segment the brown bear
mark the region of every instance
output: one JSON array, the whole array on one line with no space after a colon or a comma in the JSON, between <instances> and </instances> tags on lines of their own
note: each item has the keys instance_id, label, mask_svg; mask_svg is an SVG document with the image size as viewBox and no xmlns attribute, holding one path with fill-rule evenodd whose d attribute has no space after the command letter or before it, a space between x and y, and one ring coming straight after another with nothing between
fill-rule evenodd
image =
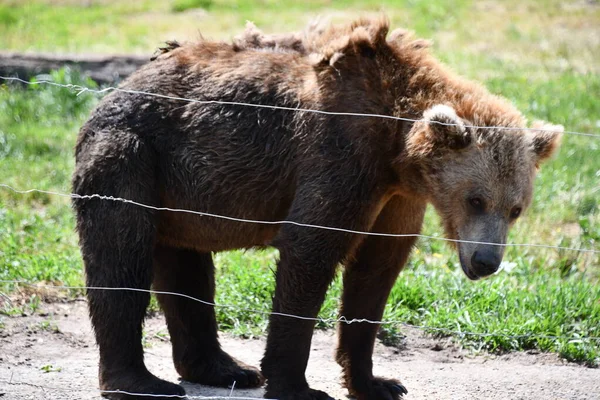
<instances>
[{"instance_id":1,"label":"brown bear","mask_svg":"<svg viewBox=\"0 0 600 400\"><path fill-rule=\"evenodd\" d=\"M309 224L381 233L419 234L427 203L432 203L441 216L448 238L466 241L456 244L462 269L471 280L495 273L501 261L504 247L480 242L505 244L508 229L530 203L537 166L557 149L561 128L540 124L527 131L523 116L506 101L488 93L483 87L458 77L429 55L425 41L412 39L404 30L388 33L388 23L383 17L294 34L268 37L251 30L231 44L206 41L182 45L173 43L123 83L121 89L154 93L164 97L116 91L105 97L79 132L73 187L79 195L101 194L125 198L153 206L193 210L262 221L286 220ZM339 314L347 318L380 319L389 293L417 238L372 236L285 224L276 225L247 223L185 213L154 210L125 203L93 199L75 199L74 204L88 287L124 287L174 292L213 302L215 286L212 252L271 245L280 251L272 311L315 318L339 264L344 266L344 290ZM262 372L238 362L219 347L214 308L177 295L157 295L170 330L175 368L186 381L218 386L257 387L266 379L265 397L296 400L329 399L327 394L309 388L305 376L314 320L271 315ZM100 353L100 389L160 395L184 395L182 387L154 377L144 366L141 334L149 293L129 291L88 290L89 308ZM372 375L372 354L378 325L366 323L341 324L336 358L343 369L343 380L350 394L362 400L396 400L407 391L399 381ZM311 113L301 109L385 115L422 120L414 122L376 117ZM231 104L188 102L164 96L210 101L238 102L285 107L299 110L265 108ZM141 398L113 393L112 398Z\"/></svg>"}]
</instances>

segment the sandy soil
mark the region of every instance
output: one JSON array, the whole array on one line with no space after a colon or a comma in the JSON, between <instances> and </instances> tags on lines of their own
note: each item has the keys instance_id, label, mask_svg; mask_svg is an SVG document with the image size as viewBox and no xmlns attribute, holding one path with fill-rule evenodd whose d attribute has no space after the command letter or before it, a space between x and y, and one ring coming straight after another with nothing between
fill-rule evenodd
<instances>
[{"instance_id":1,"label":"sandy soil","mask_svg":"<svg viewBox=\"0 0 600 400\"><path fill-rule=\"evenodd\" d=\"M600 399L600 371L564 362L552 354L513 353L497 356L487 354L474 355L457 347L450 342L423 337L419 331L409 330L402 349L377 345L374 360L375 372L380 375L400 378L408 389L406 400L429 399ZM97 390L97 368L98 356L83 300L70 303L44 304L42 311L33 316L3 317L4 328L0 329L0 398L8 399L100 399ZM335 345L335 332L320 332L315 335L307 374L310 384L315 388L324 390L337 399L347 399L347 393L339 384L340 370L332 358ZM160 377L174 381L179 379L171 363L169 342L165 337L166 329L162 317L152 317L147 321L146 362L150 370ZM266 342L262 339L241 340L222 334L223 347L241 360L257 366ZM239 396L262 397L263 390L234 390L213 388L182 382L189 396Z\"/></svg>"}]
</instances>

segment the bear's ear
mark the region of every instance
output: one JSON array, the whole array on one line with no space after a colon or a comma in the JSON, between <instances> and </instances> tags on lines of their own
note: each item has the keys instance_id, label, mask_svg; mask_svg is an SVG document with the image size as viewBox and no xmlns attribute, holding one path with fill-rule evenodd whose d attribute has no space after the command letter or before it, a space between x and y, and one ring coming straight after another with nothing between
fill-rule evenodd
<instances>
[{"instance_id":1,"label":"bear's ear","mask_svg":"<svg viewBox=\"0 0 600 400\"><path fill-rule=\"evenodd\" d=\"M530 133L530 145L532 150L536 157L536 165L552 156L560 146L562 135L564 130L563 126L544 123L543 121L535 121L532 125L532 130Z\"/></svg>"},{"instance_id":2,"label":"bear's ear","mask_svg":"<svg viewBox=\"0 0 600 400\"><path fill-rule=\"evenodd\" d=\"M452 107L445 105L435 105L425 112L423 118L428 125L428 135L433 145L439 149L445 149L459 150L468 147L472 141L472 137L466 129L462 120L458 116Z\"/></svg>"}]
</instances>

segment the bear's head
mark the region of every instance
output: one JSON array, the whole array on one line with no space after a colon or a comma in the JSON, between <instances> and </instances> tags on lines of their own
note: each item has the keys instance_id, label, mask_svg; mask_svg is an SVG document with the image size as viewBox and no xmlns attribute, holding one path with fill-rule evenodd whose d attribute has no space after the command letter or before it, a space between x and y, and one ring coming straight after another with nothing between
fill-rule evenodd
<instances>
[{"instance_id":1,"label":"bear's head","mask_svg":"<svg viewBox=\"0 0 600 400\"><path fill-rule=\"evenodd\" d=\"M453 108L445 105L437 105L425 111L423 121L415 123L409 134L407 142L407 153L421 171L426 194L442 218L449 239L454 239L464 273L473 280L489 275L497 271L503 257L508 231L531 202L535 175L541 162L549 158L559 146L563 127L534 122L532 129L516 126L482 128L472 127L470 122L459 117Z\"/></svg>"}]
</instances>

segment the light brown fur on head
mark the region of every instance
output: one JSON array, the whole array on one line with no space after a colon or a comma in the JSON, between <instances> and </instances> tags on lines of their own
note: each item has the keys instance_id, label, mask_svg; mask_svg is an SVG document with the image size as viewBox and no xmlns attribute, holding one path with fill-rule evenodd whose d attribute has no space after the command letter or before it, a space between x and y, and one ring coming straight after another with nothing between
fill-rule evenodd
<instances>
[{"instance_id":1,"label":"light brown fur on head","mask_svg":"<svg viewBox=\"0 0 600 400\"><path fill-rule=\"evenodd\" d=\"M559 146L562 127L535 123L532 131L517 129L513 126L501 127L470 127L451 107L437 105L426 111L423 122L416 123L409 134L406 151L408 157L421 166L430 200L442 217L449 238L465 241L504 244L510 227L531 202L534 177L540 162L549 158ZM481 259L483 253L491 260L489 265L494 265L502 259L504 247L475 243L461 243L456 245L463 268L468 277L474 279L492 272L493 268L479 268L473 264L475 259Z\"/></svg>"}]
</instances>

